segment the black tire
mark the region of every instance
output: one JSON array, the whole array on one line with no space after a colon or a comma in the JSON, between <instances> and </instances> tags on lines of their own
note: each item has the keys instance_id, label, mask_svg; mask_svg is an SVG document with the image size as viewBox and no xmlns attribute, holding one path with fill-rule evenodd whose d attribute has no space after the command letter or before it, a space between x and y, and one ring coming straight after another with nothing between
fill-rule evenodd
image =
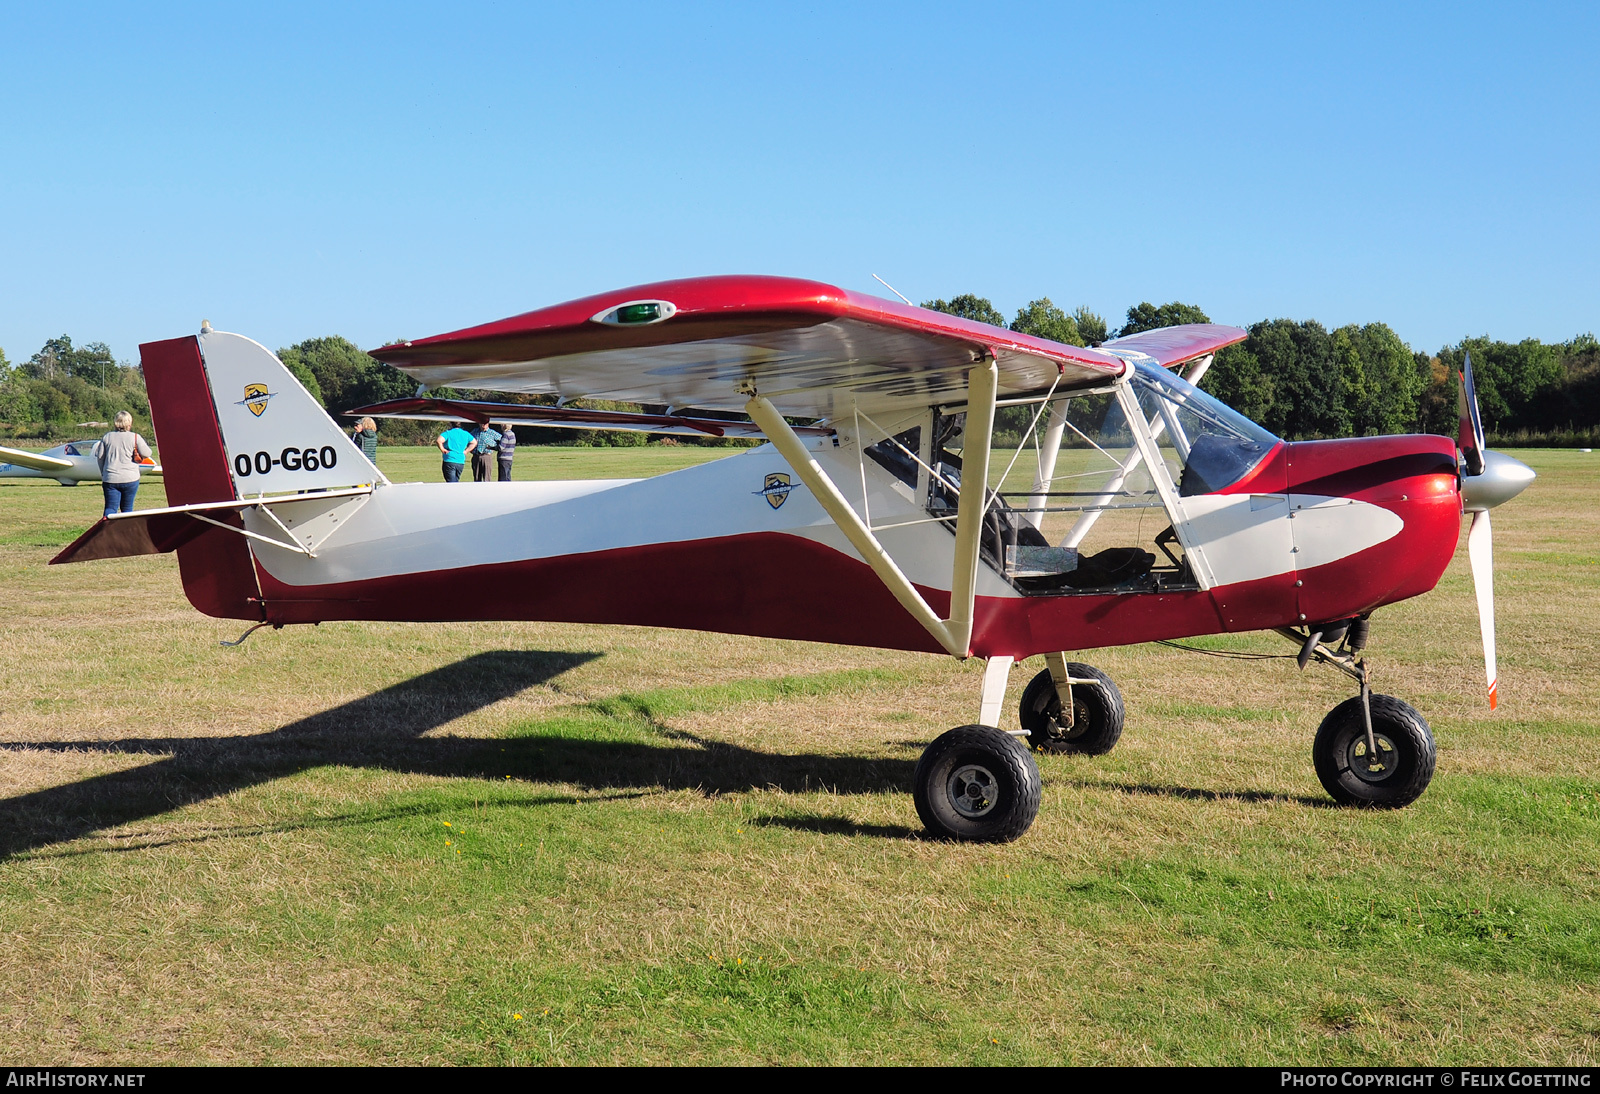
<instances>
[{"instance_id":1,"label":"black tire","mask_svg":"<svg viewBox=\"0 0 1600 1094\"><path fill-rule=\"evenodd\" d=\"M1370 695L1372 725L1382 762L1368 766L1365 724L1360 697L1354 697L1336 706L1322 721L1313 743L1313 758L1317 776L1329 794L1341 804L1373 808L1401 808L1416 800L1426 790L1435 769L1436 747L1429 727L1420 714L1408 704L1390 695Z\"/></svg>"},{"instance_id":2,"label":"black tire","mask_svg":"<svg viewBox=\"0 0 1600 1094\"><path fill-rule=\"evenodd\" d=\"M1040 772L1028 750L1018 739L988 726L972 725L953 729L940 736L925 750L915 769L913 797L918 814L932 837L977 842L1011 842L1026 832L1037 815L1041 796Z\"/></svg>"},{"instance_id":3,"label":"black tire","mask_svg":"<svg viewBox=\"0 0 1600 1094\"><path fill-rule=\"evenodd\" d=\"M1020 726L1027 731L1029 744L1040 752L1103 755L1115 746L1124 728L1125 710L1120 691L1105 673L1087 664L1067 663L1068 675L1075 679L1096 679L1101 685L1075 685L1072 689L1074 718L1072 727L1061 726L1061 703L1049 670L1039 672L1023 692L1019 712Z\"/></svg>"}]
</instances>

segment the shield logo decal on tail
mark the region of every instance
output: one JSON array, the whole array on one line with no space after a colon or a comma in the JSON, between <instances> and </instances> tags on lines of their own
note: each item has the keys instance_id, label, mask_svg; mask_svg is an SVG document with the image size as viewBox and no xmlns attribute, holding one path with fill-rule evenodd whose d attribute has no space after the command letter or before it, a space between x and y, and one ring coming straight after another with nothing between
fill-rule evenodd
<instances>
[{"instance_id":1,"label":"shield logo decal on tail","mask_svg":"<svg viewBox=\"0 0 1600 1094\"><path fill-rule=\"evenodd\" d=\"M778 509L783 505L792 489L790 476L786 473L772 473L765 476L763 488L755 493L763 495L770 506L774 509Z\"/></svg>"},{"instance_id":2,"label":"shield logo decal on tail","mask_svg":"<svg viewBox=\"0 0 1600 1094\"><path fill-rule=\"evenodd\" d=\"M258 383L246 384L244 391L246 397L238 404L245 406L254 416L259 417L264 413L268 402L275 393L271 393L266 384Z\"/></svg>"}]
</instances>

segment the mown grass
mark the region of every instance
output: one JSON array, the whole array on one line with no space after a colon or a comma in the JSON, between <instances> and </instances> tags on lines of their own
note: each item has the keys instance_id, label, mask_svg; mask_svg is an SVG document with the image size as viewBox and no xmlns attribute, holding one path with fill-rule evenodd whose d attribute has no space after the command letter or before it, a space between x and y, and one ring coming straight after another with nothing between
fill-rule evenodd
<instances>
[{"instance_id":1,"label":"mown grass","mask_svg":"<svg viewBox=\"0 0 1600 1094\"><path fill-rule=\"evenodd\" d=\"M1375 617L1377 687L1417 704L1439 737L1439 772L1424 799L1396 814L1335 809L1310 772L1309 739L1323 713L1346 695L1344 680L1279 661L1233 662L1151 646L1076 654L1111 671L1128 698L1129 731L1108 757L1041 757L1045 802L1030 834L1003 848L923 840L907 790L922 745L975 713L979 666L888 652L640 629L544 625L328 625L260 634L236 651L214 644L236 630L186 607L169 557L46 569L50 542L92 521L98 491L0 486L0 577L0 923L0 1027L17 1062L771 1062L1594 1063L1599 1056L1600 708L1586 665L1600 632L1591 594L1600 493L1593 456L1529 451L1540 482L1496 514L1502 709L1486 711L1470 579L1460 558L1435 592ZM597 450L620 475L665 470L684 449ZM1277 639L1235 635L1198 643L1239 652L1282 653ZM420 450L415 474L437 471Z\"/></svg>"}]
</instances>

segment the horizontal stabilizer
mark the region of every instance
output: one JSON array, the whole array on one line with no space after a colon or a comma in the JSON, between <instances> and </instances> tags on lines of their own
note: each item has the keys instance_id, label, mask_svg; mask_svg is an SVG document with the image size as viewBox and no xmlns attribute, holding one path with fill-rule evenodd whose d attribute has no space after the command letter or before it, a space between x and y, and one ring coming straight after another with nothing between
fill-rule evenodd
<instances>
[{"instance_id":1,"label":"horizontal stabilizer","mask_svg":"<svg viewBox=\"0 0 1600 1094\"><path fill-rule=\"evenodd\" d=\"M1216 324L1189 324L1149 330L1103 343L1098 347L1101 351L1130 359L1147 358L1161 367L1175 366L1247 339L1248 332L1238 328Z\"/></svg>"},{"instance_id":2,"label":"horizontal stabilizer","mask_svg":"<svg viewBox=\"0 0 1600 1094\"><path fill-rule=\"evenodd\" d=\"M504 422L543 427L600 429L697 436L761 438L765 435L753 422L633 412L417 397L387 401L346 411L346 416L441 421ZM821 427L793 427L800 435L825 435L833 431Z\"/></svg>"},{"instance_id":3,"label":"horizontal stabilizer","mask_svg":"<svg viewBox=\"0 0 1600 1094\"><path fill-rule=\"evenodd\" d=\"M31 452L4 447L0 447L0 462L47 473L74 469L77 465L71 461Z\"/></svg>"},{"instance_id":4,"label":"horizontal stabilizer","mask_svg":"<svg viewBox=\"0 0 1600 1094\"><path fill-rule=\"evenodd\" d=\"M223 526L227 530L293 550L302 550L297 545L266 538L246 530L236 515L248 509L260 510L321 504L334 499L359 498L371 493L370 486L345 489L299 492L272 497L199 503L120 514L102 518L54 557L50 565L123 557L167 553L185 545L209 527Z\"/></svg>"},{"instance_id":5,"label":"horizontal stabilizer","mask_svg":"<svg viewBox=\"0 0 1600 1094\"><path fill-rule=\"evenodd\" d=\"M87 530L51 560L50 565L114 558L166 553L177 549L205 531L207 526L182 512L151 510L144 512L105 517Z\"/></svg>"}]
</instances>

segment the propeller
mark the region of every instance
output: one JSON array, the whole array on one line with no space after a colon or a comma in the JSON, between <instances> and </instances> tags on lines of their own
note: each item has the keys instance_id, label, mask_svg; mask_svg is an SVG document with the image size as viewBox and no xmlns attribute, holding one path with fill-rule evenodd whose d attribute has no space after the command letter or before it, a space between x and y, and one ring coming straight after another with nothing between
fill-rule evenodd
<instances>
[{"instance_id":1,"label":"propeller","mask_svg":"<svg viewBox=\"0 0 1600 1094\"><path fill-rule=\"evenodd\" d=\"M1492 527L1489 510L1519 494L1536 477L1532 469L1512 457L1487 449L1479 405L1475 391L1469 353L1464 353L1459 378L1459 422L1458 439L1462 468L1461 491L1464 509L1474 514L1468 535L1468 555L1476 594L1483 644L1489 708L1497 708L1497 665L1494 608Z\"/></svg>"},{"instance_id":2,"label":"propeller","mask_svg":"<svg viewBox=\"0 0 1600 1094\"><path fill-rule=\"evenodd\" d=\"M1459 421L1458 430L1458 447L1461 452L1466 476L1478 476L1484 473L1486 445L1480 410L1475 392L1469 352L1463 354L1463 366L1458 372L1459 385L1458 392Z\"/></svg>"}]
</instances>

